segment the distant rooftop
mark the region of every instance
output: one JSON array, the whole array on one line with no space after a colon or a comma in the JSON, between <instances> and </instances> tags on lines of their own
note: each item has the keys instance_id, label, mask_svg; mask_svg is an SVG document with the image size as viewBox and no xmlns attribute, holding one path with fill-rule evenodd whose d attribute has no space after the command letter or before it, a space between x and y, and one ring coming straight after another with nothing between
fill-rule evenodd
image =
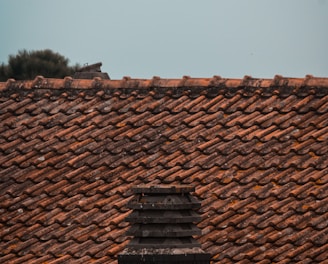
<instances>
[{"instance_id":1,"label":"distant rooftop","mask_svg":"<svg viewBox=\"0 0 328 264\"><path fill-rule=\"evenodd\" d=\"M100 77L102 79L110 79L109 75L107 73L101 72L101 68L102 64L103 63L99 62L98 63L87 65L81 68L76 72L75 73L73 77L75 79L92 79L96 77Z\"/></svg>"}]
</instances>

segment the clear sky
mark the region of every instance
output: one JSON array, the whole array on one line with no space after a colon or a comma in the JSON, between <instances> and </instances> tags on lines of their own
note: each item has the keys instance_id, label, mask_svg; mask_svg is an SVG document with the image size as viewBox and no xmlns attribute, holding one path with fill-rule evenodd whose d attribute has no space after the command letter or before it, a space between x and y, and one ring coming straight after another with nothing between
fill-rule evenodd
<instances>
[{"instance_id":1,"label":"clear sky","mask_svg":"<svg viewBox=\"0 0 328 264\"><path fill-rule=\"evenodd\" d=\"M307 74L324 77L328 77L328 0L176 0L172 1L164 0L38 0L0 0L0 63L7 63L9 54L16 54L20 49L36 50L49 48L69 58L71 65L78 63L82 65L102 61L102 70L108 73L112 79L120 79L124 76L135 78L151 78L156 75L165 78L179 78L186 74L192 77L211 77L216 74L226 78L241 78L245 75L261 78L273 78L276 73L288 77L303 77Z\"/></svg>"}]
</instances>

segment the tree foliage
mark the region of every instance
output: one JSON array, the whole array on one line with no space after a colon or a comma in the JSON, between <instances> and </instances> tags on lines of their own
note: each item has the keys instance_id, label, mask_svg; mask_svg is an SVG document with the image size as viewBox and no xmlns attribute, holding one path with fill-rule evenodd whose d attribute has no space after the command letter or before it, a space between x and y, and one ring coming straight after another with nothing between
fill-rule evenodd
<instances>
[{"instance_id":1,"label":"tree foliage","mask_svg":"<svg viewBox=\"0 0 328 264\"><path fill-rule=\"evenodd\" d=\"M15 55L10 55L8 60L8 64L2 64L0 67L0 81L5 81L10 78L13 78L17 80L30 80L34 78L39 75L50 78L61 78L73 75L79 66L77 64L74 66L69 66L69 60L60 54L53 51L49 49L44 50L30 51L25 50L21 50Z\"/></svg>"}]
</instances>

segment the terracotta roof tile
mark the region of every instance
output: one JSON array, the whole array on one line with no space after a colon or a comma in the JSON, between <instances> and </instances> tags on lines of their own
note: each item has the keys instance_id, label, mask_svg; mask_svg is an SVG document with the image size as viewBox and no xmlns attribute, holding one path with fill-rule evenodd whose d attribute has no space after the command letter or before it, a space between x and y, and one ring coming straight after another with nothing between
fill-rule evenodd
<instances>
[{"instance_id":1,"label":"terracotta roof tile","mask_svg":"<svg viewBox=\"0 0 328 264\"><path fill-rule=\"evenodd\" d=\"M129 224L123 220L131 212L124 206L130 199L132 186L139 184L190 184L195 186L195 195L203 201L199 211L202 217L198 226L203 232L198 238L204 250L211 253L213 263L289 263L293 262L320 263L327 261L328 167L328 79L308 76L304 78L285 78L277 75L274 79L254 79L248 76L243 79L226 79L216 76L212 78L153 79L145 80L126 78L119 80L103 80L47 79L40 77L32 81L9 81L0 85L0 192L3 198L0 205L0 263L68 263L73 262L116 263L116 257L129 241L125 234Z\"/></svg>"}]
</instances>

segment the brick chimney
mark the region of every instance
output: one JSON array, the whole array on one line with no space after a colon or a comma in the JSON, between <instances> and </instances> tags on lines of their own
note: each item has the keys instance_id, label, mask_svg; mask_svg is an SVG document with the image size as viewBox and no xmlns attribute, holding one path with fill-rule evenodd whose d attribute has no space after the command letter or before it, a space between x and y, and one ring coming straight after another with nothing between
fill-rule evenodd
<instances>
[{"instance_id":1,"label":"brick chimney","mask_svg":"<svg viewBox=\"0 0 328 264\"><path fill-rule=\"evenodd\" d=\"M189 193L195 190L191 185L137 185L133 190L135 197L126 205L134 211L125 219L132 224L126 235L133 236L133 238L121 254L118 255L118 264L135 263L159 263L163 264L170 263L179 263L190 264L194 263L201 264L208 264L210 260L210 255L206 253L200 248L200 244L193 238L193 235L201 235L201 230L196 226L195 222L199 221L200 217L194 210L200 208L200 202Z\"/></svg>"}]
</instances>

